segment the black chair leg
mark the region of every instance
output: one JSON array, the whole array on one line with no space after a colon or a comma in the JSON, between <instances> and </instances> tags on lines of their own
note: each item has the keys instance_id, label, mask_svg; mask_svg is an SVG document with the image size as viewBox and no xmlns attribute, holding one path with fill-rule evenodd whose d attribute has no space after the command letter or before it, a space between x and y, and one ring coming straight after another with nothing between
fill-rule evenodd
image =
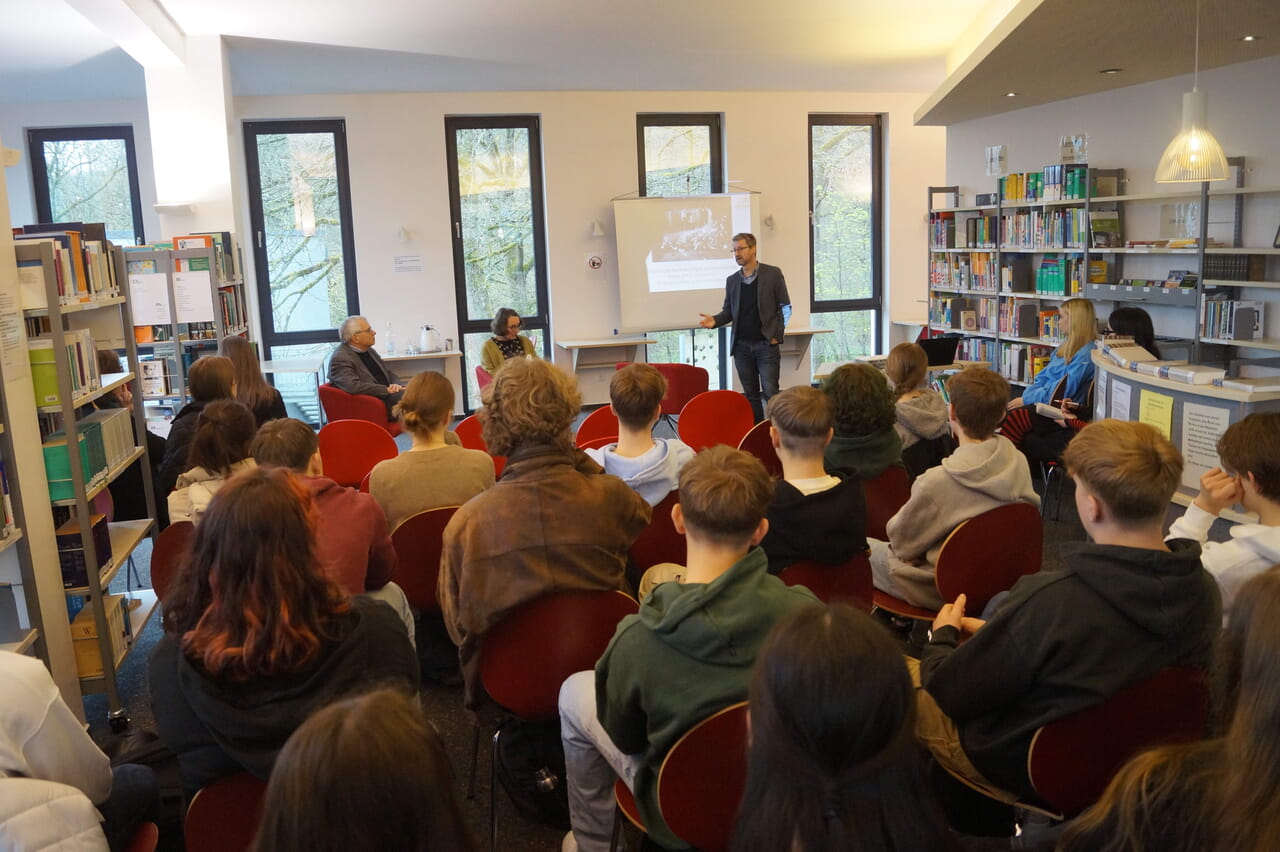
<instances>
[{"instance_id":1,"label":"black chair leg","mask_svg":"<svg viewBox=\"0 0 1280 852\"><path fill-rule=\"evenodd\" d=\"M610 852L617 852L620 847L622 835L622 827L623 817L620 807L615 805L612 835L610 847Z\"/></svg>"},{"instance_id":2,"label":"black chair leg","mask_svg":"<svg viewBox=\"0 0 1280 852\"><path fill-rule=\"evenodd\" d=\"M496 789L498 782L496 769L501 728L497 728L494 733L492 740L491 767L490 812L490 852L496 852L497 830L496 799Z\"/></svg>"},{"instance_id":3,"label":"black chair leg","mask_svg":"<svg viewBox=\"0 0 1280 852\"><path fill-rule=\"evenodd\" d=\"M478 723L473 723L473 744L470 767L467 798L469 800L474 799L478 760L478 753L480 741L480 728Z\"/></svg>"}]
</instances>

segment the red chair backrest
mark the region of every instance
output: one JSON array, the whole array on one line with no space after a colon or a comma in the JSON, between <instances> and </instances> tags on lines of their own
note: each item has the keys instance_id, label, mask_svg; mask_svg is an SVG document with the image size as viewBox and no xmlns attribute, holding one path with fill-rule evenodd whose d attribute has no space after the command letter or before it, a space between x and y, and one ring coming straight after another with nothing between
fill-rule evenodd
<instances>
[{"instance_id":1,"label":"red chair backrest","mask_svg":"<svg viewBox=\"0 0 1280 852\"><path fill-rule=\"evenodd\" d=\"M363 420L377 425L393 436L400 433L401 427L398 421L388 419L386 406L381 399L371 396L350 394L328 383L319 385L319 395L326 421L331 422L342 420Z\"/></svg>"},{"instance_id":2,"label":"red chair backrest","mask_svg":"<svg viewBox=\"0 0 1280 852\"><path fill-rule=\"evenodd\" d=\"M412 606L422 611L439 611L437 590L444 530L459 507L453 506L422 511L405 519L391 532L392 543L399 558L395 578Z\"/></svg>"},{"instance_id":3,"label":"red chair backrest","mask_svg":"<svg viewBox=\"0 0 1280 852\"><path fill-rule=\"evenodd\" d=\"M620 619L639 610L636 601L620 591L563 591L553 593L520 606L509 614L483 637L480 655L481 679L486 691L497 703L521 719L538 720L556 718L559 689L568 675L593 668L612 638Z\"/></svg>"},{"instance_id":4,"label":"red chair backrest","mask_svg":"<svg viewBox=\"0 0 1280 852\"><path fill-rule=\"evenodd\" d=\"M687 544L684 536L676 531L671 516L671 509L679 500L679 490L673 490L661 501L653 507L649 525L642 531L630 548L630 555L637 568L642 572L652 566L666 561L684 565L687 559Z\"/></svg>"},{"instance_id":5,"label":"red chair backrest","mask_svg":"<svg viewBox=\"0 0 1280 852\"><path fill-rule=\"evenodd\" d=\"M189 521L180 521L171 524L158 535L154 542L150 563L150 570L152 586L158 600L163 603L171 586L173 578L187 550L195 526Z\"/></svg>"},{"instance_id":6,"label":"red chair backrest","mask_svg":"<svg viewBox=\"0 0 1280 852\"><path fill-rule=\"evenodd\" d=\"M1159 745L1200 740L1205 735L1209 711L1208 677L1203 670L1186 667L1170 667L1117 693L1093 707L1045 725L1034 736L1028 756L1028 773L1035 791L1047 803L1069 818L1096 802L1121 766L1138 752Z\"/></svg>"},{"instance_id":7,"label":"red chair backrest","mask_svg":"<svg viewBox=\"0 0 1280 852\"><path fill-rule=\"evenodd\" d=\"M867 537L887 541L888 537L886 529L887 523L908 500L910 496L910 485L909 476L904 467L890 466L875 478L863 481L863 485L867 508L867 515L865 533Z\"/></svg>"},{"instance_id":8,"label":"red chair backrest","mask_svg":"<svg viewBox=\"0 0 1280 852\"><path fill-rule=\"evenodd\" d=\"M770 435L770 421L766 420L754 425L740 441L738 449L746 451L760 460L771 477L779 479L783 478L783 469L782 464L772 443Z\"/></svg>"},{"instance_id":9,"label":"red chair backrest","mask_svg":"<svg viewBox=\"0 0 1280 852\"><path fill-rule=\"evenodd\" d=\"M795 563L787 567L778 575L787 586L801 585L806 587L825 603L844 602L868 612L872 609L873 584L869 556L862 551L845 563L832 565L810 560Z\"/></svg>"},{"instance_id":10,"label":"red chair backrest","mask_svg":"<svg viewBox=\"0 0 1280 852\"><path fill-rule=\"evenodd\" d=\"M478 388L483 390L492 380L492 376L483 366L475 365L474 372L476 379Z\"/></svg>"},{"instance_id":11,"label":"red chair backrest","mask_svg":"<svg viewBox=\"0 0 1280 852\"><path fill-rule=\"evenodd\" d=\"M742 394L727 390L716 390L698 394L686 404L680 413L677 424L680 438L697 452L717 444L724 444L736 448L742 439L755 424L754 417L750 404Z\"/></svg>"},{"instance_id":12,"label":"red chair backrest","mask_svg":"<svg viewBox=\"0 0 1280 852\"><path fill-rule=\"evenodd\" d=\"M369 493L370 489L371 471L369 473L365 474L360 483L358 490L363 493Z\"/></svg>"},{"instance_id":13,"label":"red chair backrest","mask_svg":"<svg viewBox=\"0 0 1280 852\"><path fill-rule=\"evenodd\" d=\"M736 814L744 792L747 773L749 731L746 701L723 709L693 727L669 751L660 768L657 783L658 804L664 820L673 833L695 848L707 852L721 852L727 848L734 828Z\"/></svg>"},{"instance_id":14,"label":"red chair backrest","mask_svg":"<svg viewBox=\"0 0 1280 852\"><path fill-rule=\"evenodd\" d=\"M583 447L585 443L599 438L613 436L615 441L620 432L620 427L618 419L610 407L606 405L596 409L586 416L579 426L575 438L577 446Z\"/></svg>"},{"instance_id":15,"label":"red chair backrest","mask_svg":"<svg viewBox=\"0 0 1280 852\"><path fill-rule=\"evenodd\" d=\"M661 404L661 414L679 415L686 404L696 396L709 390L709 373L705 368L679 363L657 363L651 365L665 377L669 386Z\"/></svg>"},{"instance_id":16,"label":"red chair backrest","mask_svg":"<svg viewBox=\"0 0 1280 852\"><path fill-rule=\"evenodd\" d=\"M384 430L364 420L338 420L325 425L319 432L319 449L323 465L323 475L345 486L356 487L379 461L395 457L399 451L394 439Z\"/></svg>"},{"instance_id":17,"label":"red chair backrest","mask_svg":"<svg viewBox=\"0 0 1280 852\"><path fill-rule=\"evenodd\" d=\"M245 771L218 780L197 792L187 811L184 822L184 839L187 852L241 852L249 847L257 831L261 818L266 783Z\"/></svg>"},{"instance_id":18,"label":"red chair backrest","mask_svg":"<svg viewBox=\"0 0 1280 852\"><path fill-rule=\"evenodd\" d=\"M1038 510L1030 504L1021 502L997 507L961 523L944 541L935 566L938 588L943 602L952 602L961 593L966 594L966 612L980 614L994 594L1010 589L1019 577L1039 571L1042 559L1043 523Z\"/></svg>"},{"instance_id":19,"label":"red chair backrest","mask_svg":"<svg viewBox=\"0 0 1280 852\"><path fill-rule=\"evenodd\" d=\"M616 435L611 435L597 438L583 442L578 444L579 449L585 450L592 449L599 449L618 442L620 436Z\"/></svg>"},{"instance_id":20,"label":"red chair backrest","mask_svg":"<svg viewBox=\"0 0 1280 852\"><path fill-rule=\"evenodd\" d=\"M148 821L138 824L131 835L125 848L125 852L155 852L159 838L159 830L156 823Z\"/></svg>"},{"instance_id":21,"label":"red chair backrest","mask_svg":"<svg viewBox=\"0 0 1280 852\"><path fill-rule=\"evenodd\" d=\"M482 427L477 415L473 414L464 418L453 428L464 448L482 451L487 453L488 449L482 437ZM491 454L495 467L495 478L500 478L505 466L506 456L495 456Z\"/></svg>"}]
</instances>

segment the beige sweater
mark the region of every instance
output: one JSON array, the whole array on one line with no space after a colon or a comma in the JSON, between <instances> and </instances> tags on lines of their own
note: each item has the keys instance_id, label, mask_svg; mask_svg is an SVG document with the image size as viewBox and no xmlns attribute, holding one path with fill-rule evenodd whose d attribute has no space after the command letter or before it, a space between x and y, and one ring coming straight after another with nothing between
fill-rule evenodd
<instances>
[{"instance_id":1,"label":"beige sweater","mask_svg":"<svg viewBox=\"0 0 1280 852\"><path fill-rule=\"evenodd\" d=\"M436 449L407 451L394 458L381 461L373 468L370 479L370 493L382 508L390 530L412 515L429 509L461 505L494 484L495 474L493 459L483 452L450 445Z\"/></svg>"}]
</instances>

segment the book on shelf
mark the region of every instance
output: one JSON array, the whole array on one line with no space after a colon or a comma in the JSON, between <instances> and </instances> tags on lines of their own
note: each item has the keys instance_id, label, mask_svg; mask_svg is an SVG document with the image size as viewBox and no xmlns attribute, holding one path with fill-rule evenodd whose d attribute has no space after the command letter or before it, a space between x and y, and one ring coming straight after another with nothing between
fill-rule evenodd
<instances>
[{"instance_id":1,"label":"book on shelf","mask_svg":"<svg viewBox=\"0 0 1280 852\"><path fill-rule=\"evenodd\" d=\"M1168 360L1134 361L1126 365L1131 371L1155 377L1160 377L1161 371L1169 367L1186 365L1189 362L1185 359L1170 359Z\"/></svg>"},{"instance_id":2,"label":"book on shelf","mask_svg":"<svg viewBox=\"0 0 1280 852\"><path fill-rule=\"evenodd\" d=\"M1201 365L1183 364L1165 366L1159 370L1158 377L1190 384L1207 385L1212 384L1215 379L1221 379L1225 377L1225 369Z\"/></svg>"},{"instance_id":3,"label":"book on shelf","mask_svg":"<svg viewBox=\"0 0 1280 852\"><path fill-rule=\"evenodd\" d=\"M930 208L953 208L959 206L959 196L958 192L947 190L933 190L930 194Z\"/></svg>"},{"instance_id":4,"label":"book on shelf","mask_svg":"<svg viewBox=\"0 0 1280 852\"><path fill-rule=\"evenodd\" d=\"M219 279L225 281L232 281L238 274L238 269L236 257L238 247L235 242L233 236L230 232L223 231L219 232L197 232L196 236L207 235L211 238L215 253L215 263L219 270Z\"/></svg>"},{"instance_id":5,"label":"book on shelf","mask_svg":"<svg viewBox=\"0 0 1280 852\"><path fill-rule=\"evenodd\" d=\"M1205 296L1202 306L1201 319L1201 332L1203 337L1232 340L1252 340L1261 336L1264 316L1264 303L1257 300L1240 300L1230 299L1225 291L1216 291Z\"/></svg>"},{"instance_id":6,"label":"book on shelf","mask_svg":"<svg viewBox=\"0 0 1280 852\"><path fill-rule=\"evenodd\" d=\"M70 367L70 376L73 396L96 390L100 385L95 346L90 329L76 329L63 333L63 345L65 346ZM28 338L29 358L37 405L56 405L61 403L54 349L55 342L52 337Z\"/></svg>"},{"instance_id":7,"label":"book on shelf","mask_svg":"<svg viewBox=\"0 0 1280 852\"><path fill-rule=\"evenodd\" d=\"M1247 392L1280 392L1280 376L1264 376L1260 377L1240 377L1215 379L1212 383L1217 386L1227 389L1237 390Z\"/></svg>"},{"instance_id":8,"label":"book on shelf","mask_svg":"<svg viewBox=\"0 0 1280 852\"><path fill-rule=\"evenodd\" d=\"M8 538L16 529L16 525L7 471L4 460L0 458L0 492L2 492L2 502L4 518L2 533L0 538Z\"/></svg>"},{"instance_id":9,"label":"book on shelf","mask_svg":"<svg viewBox=\"0 0 1280 852\"><path fill-rule=\"evenodd\" d=\"M206 234L197 234L195 235L177 236L173 238L174 249L179 251L184 250L208 248L213 248L213 241L211 236Z\"/></svg>"},{"instance_id":10,"label":"book on shelf","mask_svg":"<svg viewBox=\"0 0 1280 852\"><path fill-rule=\"evenodd\" d=\"M1208 254L1203 257L1202 272L1205 279L1241 281L1260 281L1265 279L1266 256L1255 254Z\"/></svg>"},{"instance_id":11,"label":"book on shelf","mask_svg":"<svg viewBox=\"0 0 1280 852\"><path fill-rule=\"evenodd\" d=\"M80 588L88 585L87 561L78 519L72 518L64 523L56 530L57 548L64 588ZM96 563L100 571L111 559L112 554L107 517L103 514L92 514L90 518L91 528L91 537Z\"/></svg>"},{"instance_id":12,"label":"book on shelf","mask_svg":"<svg viewBox=\"0 0 1280 852\"><path fill-rule=\"evenodd\" d=\"M60 301L64 306L119 296L119 285L110 256L111 245L105 236L105 226L99 223L75 223L27 225L14 235L15 246L34 247L34 251L18 251L23 309L39 309L48 307L42 271L29 261L40 261L39 245L51 245L55 260L54 269Z\"/></svg>"},{"instance_id":13,"label":"book on shelf","mask_svg":"<svg viewBox=\"0 0 1280 852\"><path fill-rule=\"evenodd\" d=\"M1143 362L1153 362L1159 359L1143 347L1135 344L1132 340L1108 340L1101 343L1100 348L1105 357L1122 367L1133 369L1133 365Z\"/></svg>"},{"instance_id":14,"label":"book on shelf","mask_svg":"<svg viewBox=\"0 0 1280 852\"><path fill-rule=\"evenodd\" d=\"M1115 210L1089 210L1090 244L1092 248L1113 248L1120 247L1122 243L1119 212Z\"/></svg>"}]
</instances>

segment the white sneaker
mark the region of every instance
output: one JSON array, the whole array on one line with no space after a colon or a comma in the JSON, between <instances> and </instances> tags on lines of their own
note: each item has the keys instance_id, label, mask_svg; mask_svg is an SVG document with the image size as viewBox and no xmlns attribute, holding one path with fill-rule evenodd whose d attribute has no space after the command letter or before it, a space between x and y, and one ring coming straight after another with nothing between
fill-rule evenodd
<instances>
[{"instance_id":1,"label":"white sneaker","mask_svg":"<svg viewBox=\"0 0 1280 852\"><path fill-rule=\"evenodd\" d=\"M561 845L561 852L577 852L578 846L576 839L572 831L570 831L563 837Z\"/></svg>"}]
</instances>

